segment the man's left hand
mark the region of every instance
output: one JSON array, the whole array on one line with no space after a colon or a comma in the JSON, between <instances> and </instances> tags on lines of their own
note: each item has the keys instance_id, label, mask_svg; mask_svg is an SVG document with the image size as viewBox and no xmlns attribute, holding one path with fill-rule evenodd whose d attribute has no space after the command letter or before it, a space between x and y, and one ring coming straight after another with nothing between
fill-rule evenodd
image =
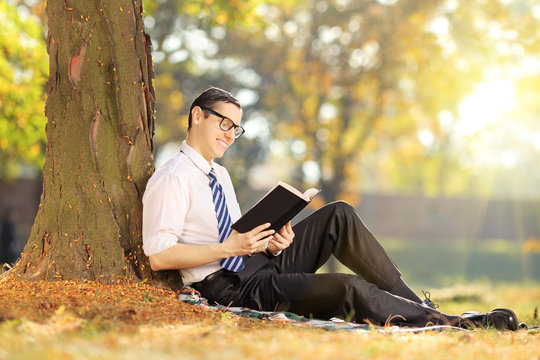
<instances>
[{"instance_id":1,"label":"man's left hand","mask_svg":"<svg viewBox=\"0 0 540 360\"><path fill-rule=\"evenodd\" d=\"M274 254L285 249L290 246L294 239L295 234L292 229L291 222L289 222L279 230L280 231L273 235L270 240L268 247L268 251Z\"/></svg>"}]
</instances>

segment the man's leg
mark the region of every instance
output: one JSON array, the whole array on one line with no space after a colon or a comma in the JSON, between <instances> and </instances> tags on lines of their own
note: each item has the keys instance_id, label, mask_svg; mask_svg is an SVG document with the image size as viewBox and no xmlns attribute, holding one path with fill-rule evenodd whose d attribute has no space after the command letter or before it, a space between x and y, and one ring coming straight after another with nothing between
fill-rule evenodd
<instances>
[{"instance_id":1,"label":"man's leg","mask_svg":"<svg viewBox=\"0 0 540 360\"><path fill-rule=\"evenodd\" d=\"M389 324L412 326L424 326L429 323L438 324L462 325L466 320L461 316L444 314L400 295L390 293L402 284L399 271L382 247L362 223L350 205L340 202L325 206L294 227L295 237L293 244L280 255L262 265L257 261L247 261L246 269L239 273L240 282L234 291L233 306L246 306L256 309L271 311L276 309L285 310L280 304L288 303L287 310L307 316L328 319L335 316L360 322L371 322L375 324ZM478 325L493 323L501 329L517 329L517 319L513 319L507 312L496 310L487 314L479 314ZM359 275L335 274L313 274L326 261L331 253ZM245 276L240 276L247 270L256 270L246 272ZM250 260L257 260L256 256Z\"/></svg>"},{"instance_id":2,"label":"man's leg","mask_svg":"<svg viewBox=\"0 0 540 360\"><path fill-rule=\"evenodd\" d=\"M293 227L295 234L295 239L290 247L272 261L281 273L313 273L325 263L332 254L346 266L364 279L382 289L416 302L422 302L419 298L402 280L398 269L385 250L366 227L351 206L344 202L338 201L324 206Z\"/></svg>"},{"instance_id":3,"label":"man's leg","mask_svg":"<svg viewBox=\"0 0 540 360\"><path fill-rule=\"evenodd\" d=\"M425 326L429 324L459 325L462 320L459 316L444 314L407 299L393 295L364 280L357 275L347 274L278 273L273 269L267 267L253 275L238 294L238 302L245 306L263 310L271 311L276 309L276 304L283 303L289 303L288 311L301 315L323 319L337 317L360 323L371 323L377 325Z\"/></svg>"}]
</instances>

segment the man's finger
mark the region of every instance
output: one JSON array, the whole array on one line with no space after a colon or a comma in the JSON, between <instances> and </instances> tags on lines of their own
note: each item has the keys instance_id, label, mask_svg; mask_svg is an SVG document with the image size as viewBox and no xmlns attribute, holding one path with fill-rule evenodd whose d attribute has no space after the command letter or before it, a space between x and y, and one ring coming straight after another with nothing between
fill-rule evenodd
<instances>
[{"instance_id":1,"label":"man's finger","mask_svg":"<svg viewBox=\"0 0 540 360\"><path fill-rule=\"evenodd\" d=\"M273 237L275 238L270 241L274 242L277 245L286 245L290 244L290 241L286 238L280 235L281 234L277 234Z\"/></svg>"},{"instance_id":2,"label":"man's finger","mask_svg":"<svg viewBox=\"0 0 540 360\"><path fill-rule=\"evenodd\" d=\"M257 241L253 244L253 249L256 249L262 246L263 245L265 245L267 241L266 239L262 239Z\"/></svg>"},{"instance_id":3,"label":"man's finger","mask_svg":"<svg viewBox=\"0 0 540 360\"><path fill-rule=\"evenodd\" d=\"M293 233L291 222L289 221L286 225L286 229L287 233L293 237L294 237L294 231Z\"/></svg>"},{"instance_id":4,"label":"man's finger","mask_svg":"<svg viewBox=\"0 0 540 360\"><path fill-rule=\"evenodd\" d=\"M261 225L260 225L254 228L250 231L248 233L253 236L268 228L271 224L270 223L266 223Z\"/></svg>"},{"instance_id":5,"label":"man's finger","mask_svg":"<svg viewBox=\"0 0 540 360\"><path fill-rule=\"evenodd\" d=\"M279 234L280 234L285 237L285 236L289 234L289 231L288 226L289 228L288 224L290 223L288 223L282 227L279 232Z\"/></svg>"},{"instance_id":6,"label":"man's finger","mask_svg":"<svg viewBox=\"0 0 540 360\"><path fill-rule=\"evenodd\" d=\"M287 224L289 223L286 224L282 227L279 229L279 233L282 234L287 233Z\"/></svg>"},{"instance_id":7,"label":"man's finger","mask_svg":"<svg viewBox=\"0 0 540 360\"><path fill-rule=\"evenodd\" d=\"M282 242L286 241L286 238L280 233L276 233L274 236L274 237L278 242Z\"/></svg>"},{"instance_id":8,"label":"man's finger","mask_svg":"<svg viewBox=\"0 0 540 360\"><path fill-rule=\"evenodd\" d=\"M269 236L274 235L275 231L271 229L271 230L264 231L260 232L254 236L253 237L258 239L256 240L258 240L262 238L265 238Z\"/></svg>"},{"instance_id":9,"label":"man's finger","mask_svg":"<svg viewBox=\"0 0 540 360\"><path fill-rule=\"evenodd\" d=\"M281 237L280 241L286 243L290 243L294 237L294 236L284 230L285 231L275 234L278 235Z\"/></svg>"}]
</instances>

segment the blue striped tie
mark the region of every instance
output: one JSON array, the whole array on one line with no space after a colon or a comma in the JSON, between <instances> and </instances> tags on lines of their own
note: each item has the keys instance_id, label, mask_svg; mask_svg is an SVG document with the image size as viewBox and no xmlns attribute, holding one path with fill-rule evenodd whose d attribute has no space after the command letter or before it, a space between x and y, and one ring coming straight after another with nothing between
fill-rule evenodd
<instances>
[{"instance_id":1,"label":"blue striped tie","mask_svg":"<svg viewBox=\"0 0 540 360\"><path fill-rule=\"evenodd\" d=\"M217 180L213 167L207 176L210 178L210 186L212 190L213 200L215 207L218 224L219 238L220 244L227 239L232 230L231 228L232 222L228 210L224 194L221 186ZM244 268L243 259L240 255L219 260L221 266L226 269L237 272Z\"/></svg>"}]
</instances>

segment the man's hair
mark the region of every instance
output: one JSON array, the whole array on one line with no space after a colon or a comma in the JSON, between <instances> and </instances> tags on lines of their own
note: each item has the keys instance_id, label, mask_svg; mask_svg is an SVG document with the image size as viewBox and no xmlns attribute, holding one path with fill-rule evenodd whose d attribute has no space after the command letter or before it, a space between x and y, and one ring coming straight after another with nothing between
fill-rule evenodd
<instances>
[{"instance_id":1,"label":"man's hair","mask_svg":"<svg viewBox=\"0 0 540 360\"><path fill-rule=\"evenodd\" d=\"M210 107L216 103L221 102L226 102L231 103L235 105L241 109L241 106L238 100L230 93L222 89L215 87L210 87L202 92L194 101L191 106L189 111L188 122L188 131L192 125L192 111L195 106L204 107ZM207 117L207 114L204 114L205 118Z\"/></svg>"}]
</instances>

